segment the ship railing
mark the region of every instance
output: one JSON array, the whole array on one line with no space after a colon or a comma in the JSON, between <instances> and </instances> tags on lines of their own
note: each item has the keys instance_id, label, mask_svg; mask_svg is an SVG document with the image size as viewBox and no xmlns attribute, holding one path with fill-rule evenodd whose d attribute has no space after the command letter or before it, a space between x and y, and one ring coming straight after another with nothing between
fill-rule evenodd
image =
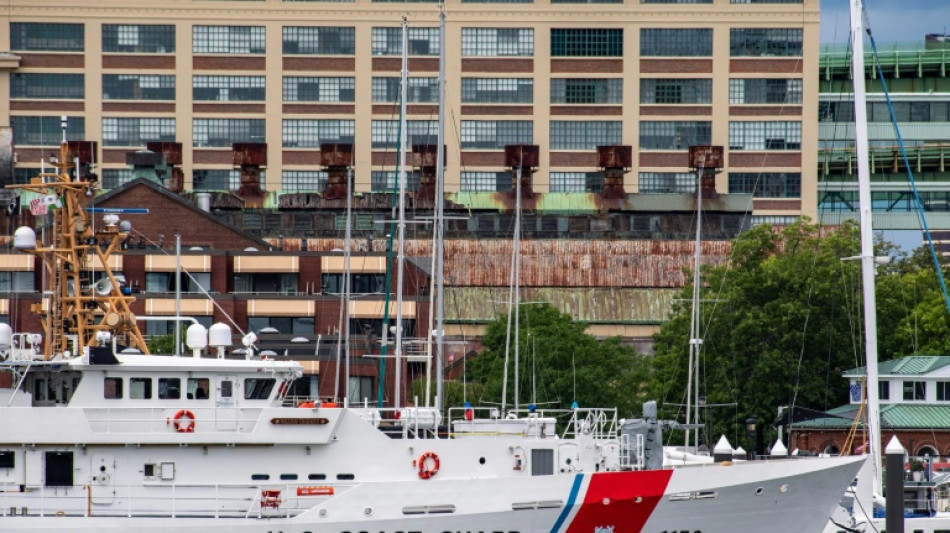
<instances>
[{"instance_id":1,"label":"ship railing","mask_svg":"<svg viewBox=\"0 0 950 533\"><path fill-rule=\"evenodd\" d=\"M616 409L588 408L558 409L510 409L503 417L497 407L453 407L448 410L448 424L455 437L484 436L522 434L527 437L556 437L559 433L561 438L574 438L583 434L599 440L617 439L619 435L619 423Z\"/></svg>"},{"instance_id":2,"label":"ship railing","mask_svg":"<svg viewBox=\"0 0 950 533\"><path fill-rule=\"evenodd\" d=\"M4 482L0 484L0 517L27 516L112 517L172 517L243 518L251 519L295 516L356 485L351 483L241 484L163 484L145 485L95 484L61 487L25 486Z\"/></svg>"}]
</instances>

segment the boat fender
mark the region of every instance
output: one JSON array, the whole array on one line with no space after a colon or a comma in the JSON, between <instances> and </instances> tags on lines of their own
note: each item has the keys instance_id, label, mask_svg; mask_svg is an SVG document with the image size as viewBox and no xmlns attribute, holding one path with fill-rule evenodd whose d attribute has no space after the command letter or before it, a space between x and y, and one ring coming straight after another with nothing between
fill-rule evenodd
<instances>
[{"instance_id":1,"label":"boat fender","mask_svg":"<svg viewBox=\"0 0 950 533\"><path fill-rule=\"evenodd\" d=\"M421 479L428 479L436 475L440 468L440 459L438 455L430 451L423 454L418 461L418 474ZM431 467L428 465L431 459Z\"/></svg>"},{"instance_id":2,"label":"boat fender","mask_svg":"<svg viewBox=\"0 0 950 533\"><path fill-rule=\"evenodd\" d=\"M315 402L302 402L297 405L298 408L314 408L315 406Z\"/></svg>"},{"instance_id":3,"label":"boat fender","mask_svg":"<svg viewBox=\"0 0 950 533\"><path fill-rule=\"evenodd\" d=\"M176 431L182 433L193 433L196 425L196 417L190 410L182 409L176 413L172 420Z\"/></svg>"}]
</instances>

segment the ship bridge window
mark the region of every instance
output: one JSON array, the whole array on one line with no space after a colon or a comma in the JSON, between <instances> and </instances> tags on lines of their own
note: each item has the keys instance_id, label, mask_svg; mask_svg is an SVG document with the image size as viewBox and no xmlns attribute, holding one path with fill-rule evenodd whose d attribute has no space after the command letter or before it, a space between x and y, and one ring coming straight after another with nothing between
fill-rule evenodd
<instances>
[{"instance_id":1,"label":"ship bridge window","mask_svg":"<svg viewBox=\"0 0 950 533\"><path fill-rule=\"evenodd\" d=\"M159 378L158 385L158 391L159 399L181 399L181 380L178 378Z\"/></svg>"},{"instance_id":2,"label":"ship bridge window","mask_svg":"<svg viewBox=\"0 0 950 533\"><path fill-rule=\"evenodd\" d=\"M130 399L152 399L152 382L151 378L130 378Z\"/></svg>"},{"instance_id":3,"label":"ship bridge window","mask_svg":"<svg viewBox=\"0 0 950 533\"><path fill-rule=\"evenodd\" d=\"M245 399L252 400L266 400L269 398L274 386L276 380L272 378L247 378L244 382Z\"/></svg>"},{"instance_id":4,"label":"ship bridge window","mask_svg":"<svg viewBox=\"0 0 950 533\"><path fill-rule=\"evenodd\" d=\"M121 399L123 396L123 382L122 378L116 377L106 377L104 380L104 399Z\"/></svg>"},{"instance_id":5,"label":"ship bridge window","mask_svg":"<svg viewBox=\"0 0 950 533\"><path fill-rule=\"evenodd\" d=\"M210 382L208 378L189 378L187 381L187 399L204 400L209 399Z\"/></svg>"}]
</instances>

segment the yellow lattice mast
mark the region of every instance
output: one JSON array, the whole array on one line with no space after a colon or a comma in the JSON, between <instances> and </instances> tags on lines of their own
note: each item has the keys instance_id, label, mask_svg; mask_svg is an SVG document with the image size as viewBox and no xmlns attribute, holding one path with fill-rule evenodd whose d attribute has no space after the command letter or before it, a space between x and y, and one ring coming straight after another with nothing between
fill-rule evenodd
<instances>
[{"instance_id":1,"label":"yellow lattice mast","mask_svg":"<svg viewBox=\"0 0 950 533\"><path fill-rule=\"evenodd\" d=\"M117 225L118 217L106 215L106 223L97 228L86 207L95 183L70 174L70 151L64 136L58 161L50 161L55 171L42 173L27 184L8 186L38 193L48 208L52 233L51 244L39 243L34 247L18 245L19 249L37 256L42 261L49 284L41 303L33 305L32 311L41 317L45 336L44 355L47 360L56 355L83 355L87 347L94 347L109 343L113 337L124 337L125 343L149 354L148 350L130 307L133 297L122 294L120 285L110 268L109 258L120 249L128 234L128 226ZM106 276L94 284L89 270L93 265Z\"/></svg>"}]
</instances>

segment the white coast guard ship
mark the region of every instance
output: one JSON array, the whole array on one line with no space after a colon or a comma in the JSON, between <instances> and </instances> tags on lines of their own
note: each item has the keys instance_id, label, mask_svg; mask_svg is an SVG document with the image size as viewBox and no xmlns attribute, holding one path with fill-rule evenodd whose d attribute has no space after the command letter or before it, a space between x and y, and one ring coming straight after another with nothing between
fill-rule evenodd
<instances>
[{"instance_id":1,"label":"white coast guard ship","mask_svg":"<svg viewBox=\"0 0 950 533\"><path fill-rule=\"evenodd\" d=\"M129 229L115 220L94 226L85 207L90 183L71 177L64 162L58 174L44 174L23 188L63 198L54 220L55 243L43 248L29 228L16 231L15 246L46 261L51 287L48 305L36 306L45 328L42 333L13 333L7 325L0 326L0 370L12 376L12 387L0 390L0 531L271 533L403 533L492 532L519 533L741 533L759 531L783 533L819 531L856 473L863 459L841 458L726 463L671 469L647 469L659 441L655 424L640 432L619 420L615 409L576 409L563 413L537 412L498 416L491 410L449 410L444 420L436 411L409 407L398 412L287 398L288 386L302 374L298 363L226 355L232 336L225 326L190 327L187 336L193 353L185 357L150 355L112 273L106 269L107 282L88 290L80 271L91 254L104 266ZM121 345L138 346L142 354L122 353ZM60 161L69 161L65 142Z\"/></svg>"}]
</instances>

